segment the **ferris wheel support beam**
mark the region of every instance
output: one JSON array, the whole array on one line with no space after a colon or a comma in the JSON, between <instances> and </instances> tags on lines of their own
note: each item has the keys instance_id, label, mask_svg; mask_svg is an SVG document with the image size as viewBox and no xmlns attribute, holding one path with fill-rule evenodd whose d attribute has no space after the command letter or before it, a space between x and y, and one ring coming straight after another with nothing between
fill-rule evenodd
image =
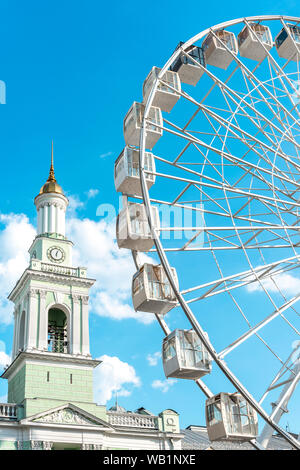
<instances>
[{"instance_id":1,"label":"ferris wheel support beam","mask_svg":"<svg viewBox=\"0 0 300 470\"><path fill-rule=\"evenodd\" d=\"M217 353L210 342L190 309L179 292L171 271L169 263L164 252L160 241L154 228L155 227L151 210L151 205L144 172L145 168L144 159L145 152L146 128L147 119L151 104L153 100L160 79L168 67L174 55L161 70L149 94L145 107L144 117L142 121L140 137L139 168L142 192L149 225L156 248L166 275L175 294L184 312L201 341L224 374L248 402L266 422L270 425L281 435L295 448L300 450L300 442L295 440L291 435L282 429L275 423L241 383L228 367L224 360L220 360Z\"/></svg>"},{"instance_id":2,"label":"ferris wheel support beam","mask_svg":"<svg viewBox=\"0 0 300 470\"><path fill-rule=\"evenodd\" d=\"M290 376L287 382L280 395L277 403L275 403L270 418L278 424L283 414L288 411L287 409L288 403L291 398L294 391L300 379L300 363L299 358L291 372ZM266 449L274 431L273 428L266 424L262 432L256 440ZM271 390L272 386L268 389Z\"/></svg>"}]
</instances>

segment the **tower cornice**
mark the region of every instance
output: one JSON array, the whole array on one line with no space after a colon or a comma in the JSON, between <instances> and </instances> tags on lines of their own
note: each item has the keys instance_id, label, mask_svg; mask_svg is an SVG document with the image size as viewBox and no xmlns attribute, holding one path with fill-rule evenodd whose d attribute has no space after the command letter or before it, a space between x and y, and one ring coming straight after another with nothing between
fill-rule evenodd
<instances>
[{"instance_id":1,"label":"tower cornice","mask_svg":"<svg viewBox=\"0 0 300 470\"><path fill-rule=\"evenodd\" d=\"M14 302L22 290L26 285L28 281L33 280L42 281L51 283L60 284L69 286L87 288L91 288L94 284L96 280L94 279L84 277L80 277L73 275L68 275L46 271L32 269L31 270L29 266L24 272L18 281L13 289L8 296L8 299ZM81 272L82 270L86 271L86 268L79 267L75 268L60 267L55 265L47 264L54 269L69 269L73 271ZM43 265L46 265L46 263L39 263ZM45 290L42 287L41 290Z\"/></svg>"},{"instance_id":2,"label":"tower cornice","mask_svg":"<svg viewBox=\"0 0 300 470\"><path fill-rule=\"evenodd\" d=\"M68 354L63 354L55 353L44 351L45 352L37 351L32 352L24 351L20 351L19 353L12 362L2 374L0 377L6 379L14 374L20 367L26 361L39 361L45 364L48 362L49 363L57 364L61 363L65 366L69 365L70 366L74 365L85 366L95 368L103 361L94 359L80 355Z\"/></svg>"}]
</instances>

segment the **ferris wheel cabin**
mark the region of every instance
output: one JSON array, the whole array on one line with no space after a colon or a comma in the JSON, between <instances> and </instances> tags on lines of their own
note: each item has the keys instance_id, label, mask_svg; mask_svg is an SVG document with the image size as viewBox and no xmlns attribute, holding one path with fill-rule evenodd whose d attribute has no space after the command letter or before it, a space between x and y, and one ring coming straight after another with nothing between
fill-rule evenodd
<instances>
[{"instance_id":1,"label":"ferris wheel cabin","mask_svg":"<svg viewBox=\"0 0 300 470\"><path fill-rule=\"evenodd\" d=\"M163 111L170 112L180 97L181 87L181 83L179 77L179 75L175 72L167 70L159 82L152 103L153 106L158 107ZM161 70L161 69L157 67L153 67L143 84L143 103L146 103L147 99L155 81L156 81Z\"/></svg>"},{"instance_id":2,"label":"ferris wheel cabin","mask_svg":"<svg viewBox=\"0 0 300 470\"><path fill-rule=\"evenodd\" d=\"M268 52L273 46L273 41L271 33L270 28L264 25L257 23L251 23L250 26L246 25L238 35L238 44L240 55L247 58L260 62L267 56Z\"/></svg>"},{"instance_id":3,"label":"ferris wheel cabin","mask_svg":"<svg viewBox=\"0 0 300 470\"><path fill-rule=\"evenodd\" d=\"M275 43L279 56L286 59L290 59L294 61L299 61L300 55L300 26L291 24L287 24L287 29L283 28L280 32L275 39Z\"/></svg>"},{"instance_id":4,"label":"ferris wheel cabin","mask_svg":"<svg viewBox=\"0 0 300 470\"><path fill-rule=\"evenodd\" d=\"M143 103L134 102L130 109L125 117L123 126L124 134L126 145L136 146L140 146L140 134L144 113L145 107ZM151 106L149 113L148 118L146 125L146 140L145 145L147 149L152 149L162 135L162 129L156 125L162 126L163 124L162 116L160 108Z\"/></svg>"},{"instance_id":5,"label":"ferris wheel cabin","mask_svg":"<svg viewBox=\"0 0 300 470\"><path fill-rule=\"evenodd\" d=\"M145 263L133 277L132 284L132 296L134 309L137 311L155 313L164 315L173 308L175 307L177 302L175 294L163 269L162 265L154 265ZM175 281L178 287L177 273L175 269L171 268Z\"/></svg>"},{"instance_id":6,"label":"ferris wheel cabin","mask_svg":"<svg viewBox=\"0 0 300 470\"><path fill-rule=\"evenodd\" d=\"M181 82L195 86L198 82L204 73L205 63L205 59L203 49L199 47L193 45L185 50L185 53L182 52L175 62L171 65L170 70L178 73ZM184 43L180 42L176 49L180 48Z\"/></svg>"},{"instance_id":7,"label":"ferris wheel cabin","mask_svg":"<svg viewBox=\"0 0 300 470\"><path fill-rule=\"evenodd\" d=\"M203 40L202 47L205 55L206 63L226 70L231 63L233 59L233 55L237 55L238 51L237 41L235 36L232 32L224 30L219 30L214 32L215 36L210 32L204 41Z\"/></svg>"},{"instance_id":8,"label":"ferris wheel cabin","mask_svg":"<svg viewBox=\"0 0 300 470\"><path fill-rule=\"evenodd\" d=\"M182 330L176 329L163 340L162 352L164 372L167 378L171 377L189 379L195 380L211 372L211 358L207 350L194 330Z\"/></svg>"},{"instance_id":9,"label":"ferris wheel cabin","mask_svg":"<svg viewBox=\"0 0 300 470\"><path fill-rule=\"evenodd\" d=\"M116 191L124 194L137 195L141 196L142 194L139 169L139 150L132 148L126 146L116 160L114 170L114 178ZM155 161L152 153L148 152L145 152L144 159L144 167L146 171L155 172ZM145 173L146 182L148 189L155 183L155 175L149 173Z\"/></svg>"},{"instance_id":10,"label":"ferris wheel cabin","mask_svg":"<svg viewBox=\"0 0 300 470\"><path fill-rule=\"evenodd\" d=\"M206 401L206 421L208 434L210 441L225 440L248 441L257 437L258 431L258 422L256 412L239 393L221 393L210 398Z\"/></svg>"},{"instance_id":11,"label":"ferris wheel cabin","mask_svg":"<svg viewBox=\"0 0 300 470\"><path fill-rule=\"evenodd\" d=\"M147 252L151 249L154 243L147 217L145 206L143 204L133 203L128 203L127 207L124 208L117 217L116 226L116 231L117 243L119 248L125 248L137 251ZM158 211L157 207L151 207L152 214L155 229L159 230L160 224Z\"/></svg>"}]
</instances>

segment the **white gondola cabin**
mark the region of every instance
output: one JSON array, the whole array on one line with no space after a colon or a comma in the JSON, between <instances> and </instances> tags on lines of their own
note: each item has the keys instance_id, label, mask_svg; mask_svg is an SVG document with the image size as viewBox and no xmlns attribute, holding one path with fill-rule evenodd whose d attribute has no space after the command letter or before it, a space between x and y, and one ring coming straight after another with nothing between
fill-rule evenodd
<instances>
[{"instance_id":1,"label":"white gondola cabin","mask_svg":"<svg viewBox=\"0 0 300 470\"><path fill-rule=\"evenodd\" d=\"M128 203L127 207L124 208L117 217L116 226L116 231L117 243L119 248L125 248L133 250L146 252L150 250L154 243L147 217L146 210L144 204L134 203ZM157 230L159 230L160 224L158 210L156 207L151 207L152 215L154 221L154 225Z\"/></svg>"},{"instance_id":2,"label":"white gondola cabin","mask_svg":"<svg viewBox=\"0 0 300 470\"><path fill-rule=\"evenodd\" d=\"M222 440L248 441L255 438L258 433L258 424L257 413L239 393L221 393L206 400L206 420L208 436L211 441Z\"/></svg>"},{"instance_id":3,"label":"white gondola cabin","mask_svg":"<svg viewBox=\"0 0 300 470\"><path fill-rule=\"evenodd\" d=\"M162 352L164 372L167 378L171 377L189 379L195 380L211 372L211 357L199 337L194 330L182 330L176 329L163 340Z\"/></svg>"},{"instance_id":4,"label":"white gondola cabin","mask_svg":"<svg viewBox=\"0 0 300 470\"><path fill-rule=\"evenodd\" d=\"M140 142L140 134L141 128L144 112L145 107L143 103L134 102L130 109L125 117L123 126L124 134L126 145L139 146ZM162 116L160 108L151 106L148 117L148 121L146 125L147 132L146 133L146 148L152 149L162 135L162 129L156 125L163 126Z\"/></svg>"},{"instance_id":5,"label":"white gondola cabin","mask_svg":"<svg viewBox=\"0 0 300 470\"><path fill-rule=\"evenodd\" d=\"M153 106L158 107L163 111L170 112L180 97L181 88L181 84L179 76L177 72L171 71L166 71L161 80L158 84L152 103ZM161 70L161 69L157 67L153 67L143 84L143 102L145 103L154 84Z\"/></svg>"},{"instance_id":6,"label":"white gondola cabin","mask_svg":"<svg viewBox=\"0 0 300 470\"><path fill-rule=\"evenodd\" d=\"M132 296L134 309L137 311L165 314L172 309L176 305L177 301L175 294L165 273L162 266L145 263L133 277L132 286ZM177 274L175 269L171 268L174 277L178 286Z\"/></svg>"},{"instance_id":7,"label":"white gondola cabin","mask_svg":"<svg viewBox=\"0 0 300 470\"><path fill-rule=\"evenodd\" d=\"M237 55L238 51L237 41L235 35L231 32L224 30L219 30L214 32L215 36L211 33L208 34L202 45L205 55L206 63L226 70L234 58L234 55Z\"/></svg>"},{"instance_id":8,"label":"white gondola cabin","mask_svg":"<svg viewBox=\"0 0 300 470\"><path fill-rule=\"evenodd\" d=\"M181 82L195 86L203 75L205 71L202 67L206 68L205 67L205 58L204 53L202 48L192 45L185 50L186 54L182 52L169 69L173 71L178 73ZM176 49L177 49L185 43L180 42Z\"/></svg>"},{"instance_id":9,"label":"white gondola cabin","mask_svg":"<svg viewBox=\"0 0 300 470\"><path fill-rule=\"evenodd\" d=\"M246 25L238 35L238 44L240 55L247 58L260 62L267 56L269 50L272 48L273 44L272 36L269 27L258 23L251 23L250 26Z\"/></svg>"},{"instance_id":10,"label":"white gondola cabin","mask_svg":"<svg viewBox=\"0 0 300 470\"><path fill-rule=\"evenodd\" d=\"M286 59L290 59L294 61L300 61L300 26L295 25L291 24L286 24L288 32L284 27L280 32L275 39L275 45L279 56Z\"/></svg>"},{"instance_id":11,"label":"white gondola cabin","mask_svg":"<svg viewBox=\"0 0 300 470\"><path fill-rule=\"evenodd\" d=\"M115 187L117 192L121 192L124 194L137 195L141 196L142 194L139 169L139 150L129 147L125 147L115 162L114 175ZM146 171L155 172L155 162L153 154L149 152L145 152L144 159L144 167ZM148 189L155 183L155 175L149 173L145 173L146 182Z\"/></svg>"}]
</instances>

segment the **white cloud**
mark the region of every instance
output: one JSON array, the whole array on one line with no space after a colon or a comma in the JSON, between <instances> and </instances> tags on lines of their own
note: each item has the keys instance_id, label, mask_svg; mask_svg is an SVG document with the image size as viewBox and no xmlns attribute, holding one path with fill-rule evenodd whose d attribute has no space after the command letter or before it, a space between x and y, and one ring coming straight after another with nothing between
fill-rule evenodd
<instances>
[{"instance_id":1,"label":"white cloud","mask_svg":"<svg viewBox=\"0 0 300 470\"><path fill-rule=\"evenodd\" d=\"M161 356L161 351L160 353L159 351L152 354L148 354L147 356L147 360L150 366L156 366L162 355Z\"/></svg>"},{"instance_id":2,"label":"white cloud","mask_svg":"<svg viewBox=\"0 0 300 470\"><path fill-rule=\"evenodd\" d=\"M99 190L97 189L89 189L91 190L87 191L87 194L86 192L88 199L89 199L93 198L99 194Z\"/></svg>"},{"instance_id":3,"label":"white cloud","mask_svg":"<svg viewBox=\"0 0 300 470\"><path fill-rule=\"evenodd\" d=\"M91 310L98 315L112 318L116 320L120 320L130 318L135 319L145 324L149 324L155 320L155 316L150 313L135 312L132 306L131 297L131 283L132 277L136 270L129 250L119 249L115 240L115 229L114 224L108 224L104 220L96 221L89 219L81 219L74 217L67 222L68 236L75 244L73 252L73 264L88 267L88 276L97 279L91 291L90 303L91 301Z\"/></svg>"},{"instance_id":4,"label":"white cloud","mask_svg":"<svg viewBox=\"0 0 300 470\"><path fill-rule=\"evenodd\" d=\"M176 379L161 380L157 379L152 382L152 388L161 390L162 392L163 393L167 393L170 388L170 387L174 385L177 381Z\"/></svg>"},{"instance_id":5,"label":"white cloud","mask_svg":"<svg viewBox=\"0 0 300 470\"><path fill-rule=\"evenodd\" d=\"M113 152L109 151L110 152L103 153L99 155L99 158L102 159L107 157L113 155Z\"/></svg>"},{"instance_id":6,"label":"white cloud","mask_svg":"<svg viewBox=\"0 0 300 470\"><path fill-rule=\"evenodd\" d=\"M275 283L269 278L261 280L262 286L257 281L247 285L246 288L248 292L252 292L263 291L262 285L268 292L278 292L277 285L282 292L286 294L295 295L300 294L300 278L299 278L287 273L284 273L272 276L275 282Z\"/></svg>"},{"instance_id":7,"label":"white cloud","mask_svg":"<svg viewBox=\"0 0 300 470\"><path fill-rule=\"evenodd\" d=\"M7 296L12 289L19 278L28 265L29 256L28 250L36 234L34 228L29 222L28 218L22 214L0 214L0 229L2 225L0 232L0 323L7 324L12 323L13 304L7 300Z\"/></svg>"},{"instance_id":8,"label":"white cloud","mask_svg":"<svg viewBox=\"0 0 300 470\"><path fill-rule=\"evenodd\" d=\"M77 213L78 210L83 208L85 204L75 195L68 195L69 204L68 207L67 213L67 217L75 217Z\"/></svg>"},{"instance_id":9,"label":"white cloud","mask_svg":"<svg viewBox=\"0 0 300 470\"><path fill-rule=\"evenodd\" d=\"M104 361L94 370L94 390L96 403L104 404L112 398L114 392L117 392L118 396L128 396L132 393L130 389L133 387L139 387L141 384L140 378L136 374L134 367L125 362L122 362L118 357L114 357L103 355L97 359Z\"/></svg>"},{"instance_id":10,"label":"white cloud","mask_svg":"<svg viewBox=\"0 0 300 470\"><path fill-rule=\"evenodd\" d=\"M87 218L81 219L76 216L76 210L85 206L76 196L70 196L71 216L67 217L67 235L75 244L73 254L73 265L88 267L88 276L97 280L91 291L91 311L98 315L112 318L116 320L133 319L145 324L155 321L155 316L150 313L135 312L132 306L131 295L131 283L132 277L136 270L129 250L119 249L115 240L115 223L108 223L104 220L96 221ZM34 227L30 224L28 218L22 214L1 214L0 219L0 323L5 324L12 323L13 304L5 299L23 272L28 266L29 261L28 250L36 234ZM148 262L152 261L147 255L143 255L143 260Z\"/></svg>"},{"instance_id":11,"label":"white cloud","mask_svg":"<svg viewBox=\"0 0 300 470\"><path fill-rule=\"evenodd\" d=\"M4 369L3 368L11 363L11 359L9 355L7 355L4 351L0 351L0 369Z\"/></svg>"}]
</instances>

